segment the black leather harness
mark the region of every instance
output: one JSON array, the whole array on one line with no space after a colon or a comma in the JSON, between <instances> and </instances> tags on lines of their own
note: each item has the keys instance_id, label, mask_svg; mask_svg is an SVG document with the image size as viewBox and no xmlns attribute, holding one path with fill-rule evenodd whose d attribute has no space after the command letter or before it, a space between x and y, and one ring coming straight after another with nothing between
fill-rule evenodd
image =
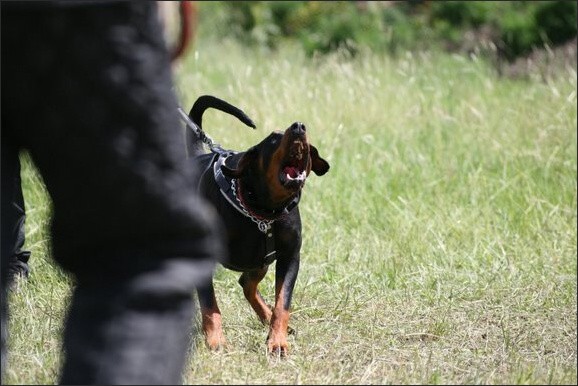
<instances>
[{"instance_id":1,"label":"black leather harness","mask_svg":"<svg viewBox=\"0 0 578 386\"><path fill-rule=\"evenodd\" d=\"M229 203L233 207L242 214L250 219L257 224L258 229L265 235L265 241L266 253L263 259L263 267L270 265L276 258L275 244L272 224L278 219L292 210L298 205L301 195L300 191L296 196L289 204L282 208L272 212L269 216L258 215L244 204L239 191L238 180L228 178L222 173L221 166L224 165L229 156L235 154L235 152L229 151L213 151L213 157L204 171L202 175L206 174L212 167L215 181L219 187L221 193Z\"/></svg>"}]
</instances>

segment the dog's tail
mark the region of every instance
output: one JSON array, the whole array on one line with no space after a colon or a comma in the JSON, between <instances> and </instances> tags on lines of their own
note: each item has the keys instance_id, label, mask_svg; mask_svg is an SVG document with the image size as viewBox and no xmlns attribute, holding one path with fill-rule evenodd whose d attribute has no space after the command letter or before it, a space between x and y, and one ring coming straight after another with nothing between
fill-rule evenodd
<instances>
[{"instance_id":1,"label":"dog's tail","mask_svg":"<svg viewBox=\"0 0 578 386\"><path fill-rule=\"evenodd\" d=\"M254 122L241 110L225 101L210 95L203 95L198 98L193 105L189 113L190 119L202 129L202 114L209 108L214 108L234 116L249 127L256 128Z\"/></svg>"},{"instance_id":2,"label":"dog's tail","mask_svg":"<svg viewBox=\"0 0 578 386\"><path fill-rule=\"evenodd\" d=\"M257 128L253 122L243 111L232 105L216 97L209 95L203 95L198 98L193 105L189 113L189 118L198 126L201 131L200 135L203 136L205 135L202 128L202 114L209 108L214 108L237 117L240 121L253 128ZM185 139L187 146L187 152L189 157L203 153L203 144L202 137L190 130L186 130L185 135Z\"/></svg>"}]
</instances>

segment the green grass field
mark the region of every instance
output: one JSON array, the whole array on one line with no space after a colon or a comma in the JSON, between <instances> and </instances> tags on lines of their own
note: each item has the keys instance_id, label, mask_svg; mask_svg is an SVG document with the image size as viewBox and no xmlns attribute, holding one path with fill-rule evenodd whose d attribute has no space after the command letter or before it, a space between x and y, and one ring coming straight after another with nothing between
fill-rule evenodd
<instances>
[{"instance_id":1,"label":"green grass field","mask_svg":"<svg viewBox=\"0 0 578 386\"><path fill-rule=\"evenodd\" d=\"M225 148L242 149L259 141L271 131L283 129L298 119L307 125L310 140L332 166L327 176L310 176L300 203L304 225L302 261L293 300L291 354L283 361L265 355L266 328L259 324L236 281L239 274L219 268L215 285L223 316L229 349L218 353L208 352L199 338L183 379L188 384L577 384L577 250L577 69L561 69L548 80L535 75L526 80L501 79L480 59L431 53L405 55L394 59L366 53L350 61L335 55L311 61L290 45L275 53L244 49L233 43L202 43L175 69L178 93L187 112L196 97L204 93L219 96L242 108L257 123L257 131L250 130L230 116L211 110L205 114L204 129ZM13 293L9 366L5 381L9 384L52 384L58 380L61 325L71 284L51 263L48 235L50 205L38 175L24 155L24 192L28 207L27 246L32 250L31 277ZM260 286L268 302L273 302L273 269Z\"/></svg>"}]
</instances>

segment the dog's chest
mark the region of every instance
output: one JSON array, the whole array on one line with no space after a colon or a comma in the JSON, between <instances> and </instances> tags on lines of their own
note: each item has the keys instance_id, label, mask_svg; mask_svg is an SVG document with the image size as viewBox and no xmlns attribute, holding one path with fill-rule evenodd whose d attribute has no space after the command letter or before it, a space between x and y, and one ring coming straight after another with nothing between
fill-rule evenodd
<instances>
[{"instance_id":1,"label":"dog's chest","mask_svg":"<svg viewBox=\"0 0 578 386\"><path fill-rule=\"evenodd\" d=\"M237 218L225 224L227 231L228 254L223 265L227 268L240 271L259 269L277 259L285 259L293 256L298 251L298 247L301 243L300 236L300 230L296 228L297 223L294 221L277 220L272 226L271 231L264 233L259 230L256 224L247 218Z\"/></svg>"}]
</instances>

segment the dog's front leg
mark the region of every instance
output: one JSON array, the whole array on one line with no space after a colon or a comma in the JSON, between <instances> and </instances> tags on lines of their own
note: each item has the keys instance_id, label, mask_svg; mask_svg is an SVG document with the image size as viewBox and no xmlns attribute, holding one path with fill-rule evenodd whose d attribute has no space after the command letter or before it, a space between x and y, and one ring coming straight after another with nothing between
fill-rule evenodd
<instances>
[{"instance_id":1,"label":"dog's front leg","mask_svg":"<svg viewBox=\"0 0 578 386\"><path fill-rule=\"evenodd\" d=\"M269 352L283 356L288 353L288 345L287 341L289 317L290 317L290 307L293 291L299 268L299 257L298 255L288 259L278 259L276 265L275 292L275 305L273 310L267 342Z\"/></svg>"},{"instance_id":2,"label":"dog's front leg","mask_svg":"<svg viewBox=\"0 0 578 386\"><path fill-rule=\"evenodd\" d=\"M263 299L258 289L258 284L264 277L269 267L264 267L264 268L252 271L244 272L239 279L239 283L243 288L244 295L247 300L263 324L269 324L271 319L272 312Z\"/></svg>"},{"instance_id":3,"label":"dog's front leg","mask_svg":"<svg viewBox=\"0 0 578 386\"><path fill-rule=\"evenodd\" d=\"M201 310L202 322L202 327L207 346L212 350L223 348L226 343L222 328L222 322L221 313L217 303L212 280L209 283L197 289L198 296Z\"/></svg>"}]
</instances>

